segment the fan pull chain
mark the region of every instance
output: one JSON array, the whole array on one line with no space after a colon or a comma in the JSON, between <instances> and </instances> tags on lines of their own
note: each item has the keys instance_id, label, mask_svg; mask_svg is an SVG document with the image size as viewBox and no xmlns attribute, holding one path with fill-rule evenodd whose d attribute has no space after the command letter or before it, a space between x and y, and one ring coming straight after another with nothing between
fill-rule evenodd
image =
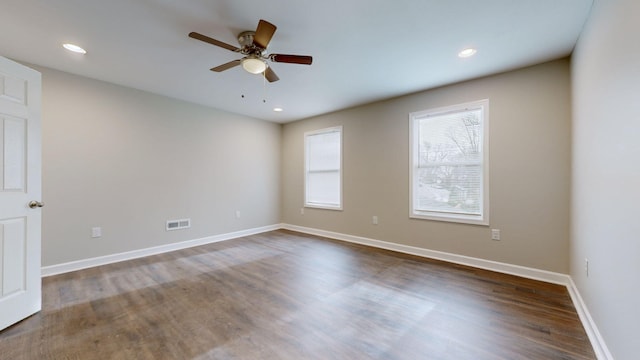
<instances>
[{"instance_id":1,"label":"fan pull chain","mask_svg":"<svg viewBox=\"0 0 640 360\"><path fill-rule=\"evenodd\" d=\"M266 103L266 91L267 93L266 86L266 69L265 70L262 74L263 74L263 103Z\"/></svg>"}]
</instances>

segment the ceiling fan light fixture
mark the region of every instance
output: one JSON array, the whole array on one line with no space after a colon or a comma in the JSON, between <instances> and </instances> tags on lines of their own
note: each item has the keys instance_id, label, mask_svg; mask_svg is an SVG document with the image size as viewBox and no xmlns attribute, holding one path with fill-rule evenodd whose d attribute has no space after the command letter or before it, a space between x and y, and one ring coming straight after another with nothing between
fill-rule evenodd
<instances>
[{"instance_id":1,"label":"ceiling fan light fixture","mask_svg":"<svg viewBox=\"0 0 640 360\"><path fill-rule=\"evenodd\" d=\"M265 71L267 66L265 62L261 59L254 56L250 56L243 59L241 63L243 68L248 72L254 74L259 74Z\"/></svg>"}]
</instances>

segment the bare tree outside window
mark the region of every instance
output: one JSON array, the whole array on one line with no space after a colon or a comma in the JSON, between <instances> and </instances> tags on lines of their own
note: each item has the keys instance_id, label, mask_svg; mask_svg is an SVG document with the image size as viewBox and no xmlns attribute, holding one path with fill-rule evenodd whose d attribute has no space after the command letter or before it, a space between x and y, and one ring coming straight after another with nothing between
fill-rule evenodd
<instances>
[{"instance_id":1,"label":"bare tree outside window","mask_svg":"<svg viewBox=\"0 0 640 360\"><path fill-rule=\"evenodd\" d=\"M414 212L436 212L456 214L483 215L483 132L483 109L477 107L470 109L464 108L439 114L430 114L413 119L414 142L414 162L412 194Z\"/></svg>"}]
</instances>

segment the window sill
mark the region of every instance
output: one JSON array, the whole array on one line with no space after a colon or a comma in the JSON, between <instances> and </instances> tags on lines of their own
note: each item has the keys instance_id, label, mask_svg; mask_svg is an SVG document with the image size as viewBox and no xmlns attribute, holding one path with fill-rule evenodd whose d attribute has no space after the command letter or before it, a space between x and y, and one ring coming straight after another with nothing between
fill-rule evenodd
<instances>
[{"instance_id":1,"label":"window sill","mask_svg":"<svg viewBox=\"0 0 640 360\"><path fill-rule=\"evenodd\" d=\"M342 206L338 206L322 204L304 204L304 207L307 208L321 209L328 210L341 211L343 210Z\"/></svg>"},{"instance_id":2,"label":"window sill","mask_svg":"<svg viewBox=\"0 0 640 360\"><path fill-rule=\"evenodd\" d=\"M428 212L410 212L410 218L424 220L428 220L459 223L474 225L489 226L489 220L487 216L484 217L472 215L456 214L448 214Z\"/></svg>"}]
</instances>

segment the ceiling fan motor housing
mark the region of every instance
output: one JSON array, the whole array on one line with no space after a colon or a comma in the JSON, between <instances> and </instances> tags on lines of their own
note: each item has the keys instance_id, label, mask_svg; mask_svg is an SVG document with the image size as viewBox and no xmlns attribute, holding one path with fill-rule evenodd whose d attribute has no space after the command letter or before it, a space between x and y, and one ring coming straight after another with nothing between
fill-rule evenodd
<instances>
[{"instance_id":1,"label":"ceiling fan motor housing","mask_svg":"<svg viewBox=\"0 0 640 360\"><path fill-rule=\"evenodd\" d=\"M254 46L254 43L253 43L255 35L255 31L244 31L238 35L238 41L242 48L253 46Z\"/></svg>"}]
</instances>

